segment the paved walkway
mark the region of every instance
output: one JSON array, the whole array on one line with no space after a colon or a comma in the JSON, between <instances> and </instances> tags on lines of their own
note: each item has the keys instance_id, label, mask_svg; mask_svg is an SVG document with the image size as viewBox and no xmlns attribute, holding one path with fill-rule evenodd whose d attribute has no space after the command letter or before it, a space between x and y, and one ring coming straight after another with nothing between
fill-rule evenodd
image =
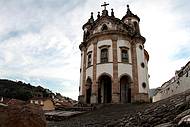
<instances>
[{"instance_id":1,"label":"paved walkway","mask_svg":"<svg viewBox=\"0 0 190 127\"><path fill-rule=\"evenodd\" d=\"M82 113L83 112L75 111L52 111L50 112L46 112L45 115L52 116L54 115L59 116L64 116L62 117L66 116L64 117L72 116L73 115Z\"/></svg>"},{"instance_id":2,"label":"paved walkway","mask_svg":"<svg viewBox=\"0 0 190 127\"><path fill-rule=\"evenodd\" d=\"M58 122L49 121L48 123L48 127L99 127L108 126L112 124L117 121L117 120L122 118L127 115L133 114L138 111L135 110L141 109L142 105L126 104L119 104L111 105L113 104L108 104L101 108L96 110L95 111L80 115L80 116L70 118L66 120Z\"/></svg>"}]
</instances>

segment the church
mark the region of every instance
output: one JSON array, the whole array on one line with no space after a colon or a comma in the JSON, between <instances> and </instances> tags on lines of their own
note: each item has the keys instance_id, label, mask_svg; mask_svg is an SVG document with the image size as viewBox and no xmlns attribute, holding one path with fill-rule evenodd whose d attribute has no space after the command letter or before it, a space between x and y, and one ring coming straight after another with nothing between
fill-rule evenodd
<instances>
[{"instance_id":1,"label":"church","mask_svg":"<svg viewBox=\"0 0 190 127\"><path fill-rule=\"evenodd\" d=\"M128 5L127 6L127 11L122 19L115 17L113 8L109 13L106 8L109 4L104 2L103 7L102 13L98 12L96 20L94 16L92 11L90 18L82 27L84 32L83 37L83 41L79 46L81 53L80 79L79 94L79 103L88 104L113 103L122 103L145 102L149 101L148 89L149 91L149 83L148 66L149 56L148 52L144 48L144 44L146 39L141 35L139 25L140 19L137 15L133 14Z\"/></svg>"}]
</instances>

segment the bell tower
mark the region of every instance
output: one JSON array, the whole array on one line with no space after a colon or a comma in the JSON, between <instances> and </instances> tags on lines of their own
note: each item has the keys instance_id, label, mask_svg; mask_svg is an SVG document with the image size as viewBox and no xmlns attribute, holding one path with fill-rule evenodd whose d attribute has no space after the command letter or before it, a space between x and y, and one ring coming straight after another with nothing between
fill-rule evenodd
<instances>
[{"instance_id":1,"label":"bell tower","mask_svg":"<svg viewBox=\"0 0 190 127\"><path fill-rule=\"evenodd\" d=\"M128 4L127 7L127 12L122 19L115 18L114 11L112 8L110 15L108 10L106 8L109 4L104 2L103 6L102 15L99 11L95 20L92 11L91 15L87 22L82 27L84 32L83 39L79 47L81 51L80 83L79 92L80 92L79 99L80 103L94 104L99 103L122 103L141 102L145 102L149 101L148 92L149 88L148 79L148 63L149 57L148 53L144 48L145 38L141 35L139 26L140 18L136 15L132 13Z\"/></svg>"}]
</instances>

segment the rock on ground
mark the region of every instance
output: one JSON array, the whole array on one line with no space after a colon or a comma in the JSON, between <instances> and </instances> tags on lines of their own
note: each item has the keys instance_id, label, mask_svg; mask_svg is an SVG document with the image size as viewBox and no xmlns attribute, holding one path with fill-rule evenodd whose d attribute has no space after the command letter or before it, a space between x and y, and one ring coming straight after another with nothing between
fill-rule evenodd
<instances>
[{"instance_id":1,"label":"rock on ground","mask_svg":"<svg viewBox=\"0 0 190 127\"><path fill-rule=\"evenodd\" d=\"M47 126L44 114L42 110L39 106L34 106L36 105L27 104L29 105L21 105L13 106L15 105L5 106L0 106L0 127L45 127Z\"/></svg>"}]
</instances>

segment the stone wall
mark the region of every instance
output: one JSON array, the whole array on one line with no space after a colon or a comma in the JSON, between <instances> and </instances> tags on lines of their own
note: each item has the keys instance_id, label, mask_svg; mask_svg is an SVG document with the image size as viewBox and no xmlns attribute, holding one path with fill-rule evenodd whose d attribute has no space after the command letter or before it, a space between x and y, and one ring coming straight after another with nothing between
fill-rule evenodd
<instances>
[{"instance_id":1,"label":"stone wall","mask_svg":"<svg viewBox=\"0 0 190 127\"><path fill-rule=\"evenodd\" d=\"M185 91L189 89L190 89L190 62L188 62L181 70L177 71L176 72L175 76L173 77L168 81L163 84L159 89L156 95L154 96L153 97L153 102L154 102L167 98L171 96Z\"/></svg>"}]
</instances>

